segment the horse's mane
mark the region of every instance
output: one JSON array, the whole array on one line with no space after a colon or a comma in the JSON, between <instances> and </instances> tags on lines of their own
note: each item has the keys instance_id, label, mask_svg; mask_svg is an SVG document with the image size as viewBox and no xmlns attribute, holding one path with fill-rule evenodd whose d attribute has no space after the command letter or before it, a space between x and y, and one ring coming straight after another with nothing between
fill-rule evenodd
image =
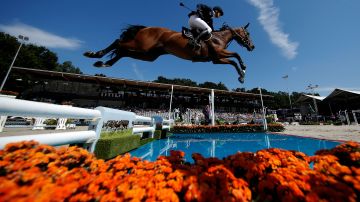
<instances>
[{"instance_id":1,"label":"horse's mane","mask_svg":"<svg viewBox=\"0 0 360 202\"><path fill-rule=\"evenodd\" d=\"M122 29L122 32L120 36L120 40L125 41L126 41L130 40L134 38L138 31L144 28L146 28L146 26L140 25L128 25L127 27Z\"/></svg>"},{"instance_id":2,"label":"horse's mane","mask_svg":"<svg viewBox=\"0 0 360 202\"><path fill-rule=\"evenodd\" d=\"M232 28L227 24L225 22L219 30L220 31L228 30Z\"/></svg>"}]
</instances>

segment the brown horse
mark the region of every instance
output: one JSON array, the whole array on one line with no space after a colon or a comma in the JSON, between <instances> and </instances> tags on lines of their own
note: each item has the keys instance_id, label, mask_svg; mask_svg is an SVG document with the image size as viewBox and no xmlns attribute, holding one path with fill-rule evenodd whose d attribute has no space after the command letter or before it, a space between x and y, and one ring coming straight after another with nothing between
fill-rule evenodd
<instances>
[{"instance_id":1,"label":"brown horse","mask_svg":"<svg viewBox=\"0 0 360 202\"><path fill-rule=\"evenodd\" d=\"M238 28L232 28L226 25L225 25L218 31L214 31L211 38L207 41L201 43L201 48L195 49L189 45L189 39L183 36L182 33L176 32L165 28L157 27L148 27L136 25L129 26L121 35L119 39L115 40L111 45L104 49L96 52L89 51L84 53L84 56L92 58L100 58L112 51L112 58L106 62L98 61L94 63L94 66L99 67L109 67L123 57L130 57L136 59L147 61L154 61L160 56L166 54L171 54L183 59L190 60L194 62L207 62L211 61L215 64L229 64L235 67L239 76L239 82L244 83L245 70L246 68L239 54L235 52L231 52L226 49L232 40L234 40L240 45L246 47L248 51L252 51L254 47L247 30L249 23L246 26ZM235 57L239 63L241 68L239 68L239 65L234 61L227 58Z\"/></svg>"}]
</instances>

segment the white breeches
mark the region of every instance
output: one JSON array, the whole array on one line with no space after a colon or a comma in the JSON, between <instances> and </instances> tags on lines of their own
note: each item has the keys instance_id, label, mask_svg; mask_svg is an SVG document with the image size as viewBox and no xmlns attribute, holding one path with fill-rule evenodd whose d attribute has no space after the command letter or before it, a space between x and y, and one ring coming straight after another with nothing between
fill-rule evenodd
<instances>
[{"instance_id":1,"label":"white breeches","mask_svg":"<svg viewBox=\"0 0 360 202\"><path fill-rule=\"evenodd\" d=\"M189 19L189 23L190 29L200 29L202 31L207 30L210 34L212 31L212 30L210 26L204 21L196 15L191 15Z\"/></svg>"}]
</instances>

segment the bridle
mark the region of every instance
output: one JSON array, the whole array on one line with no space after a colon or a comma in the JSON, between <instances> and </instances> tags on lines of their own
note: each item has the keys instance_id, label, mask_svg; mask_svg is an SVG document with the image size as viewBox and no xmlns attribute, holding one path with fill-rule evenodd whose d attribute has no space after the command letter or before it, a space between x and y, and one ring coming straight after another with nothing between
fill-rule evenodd
<instances>
[{"instance_id":1,"label":"bridle","mask_svg":"<svg viewBox=\"0 0 360 202\"><path fill-rule=\"evenodd\" d=\"M247 37L243 37L235 31L235 30L225 23L223 24L223 28L230 30L233 38L234 38L237 42L239 38L240 39L242 43L238 43L242 46L245 46L242 44L246 44L246 45L250 44L249 39ZM245 34L247 33L246 29L243 27L241 27L241 28ZM230 45L232 41L231 41L227 44L226 48Z\"/></svg>"},{"instance_id":2,"label":"bridle","mask_svg":"<svg viewBox=\"0 0 360 202\"><path fill-rule=\"evenodd\" d=\"M250 42L248 38L249 37L243 37L239 34L233 29L229 27L230 30L232 34L236 41L236 39L241 39L242 43L248 45L250 44ZM246 35L247 32L245 28L241 27L241 28L245 35ZM243 46L245 45L240 44Z\"/></svg>"}]
</instances>

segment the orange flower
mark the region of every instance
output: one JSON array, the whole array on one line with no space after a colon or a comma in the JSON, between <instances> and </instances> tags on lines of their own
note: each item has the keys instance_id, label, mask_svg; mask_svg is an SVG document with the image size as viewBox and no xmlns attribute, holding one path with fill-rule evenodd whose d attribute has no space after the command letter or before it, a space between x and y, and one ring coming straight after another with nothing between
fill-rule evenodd
<instances>
[{"instance_id":1,"label":"orange flower","mask_svg":"<svg viewBox=\"0 0 360 202\"><path fill-rule=\"evenodd\" d=\"M194 164L184 163L184 152L178 151L171 151L171 155L167 157L160 157L154 162L144 161L138 158L133 158L129 154L121 155L109 161L104 161L96 158L85 150L77 147L61 148L57 149L31 141L8 144L4 150L0 150L0 201L87 201L91 200L100 201L122 201L126 200L141 201L249 201L253 199L264 201L319 201L323 200L346 201L357 201L360 190L359 144L350 142L329 150L318 151L316 156L309 157L302 153L298 152L279 149L265 149L254 153L246 152L230 155L222 160L215 158L205 158L199 154L193 154ZM228 129L228 126L220 126L219 130ZM309 168L312 161L314 169Z\"/></svg>"}]
</instances>

